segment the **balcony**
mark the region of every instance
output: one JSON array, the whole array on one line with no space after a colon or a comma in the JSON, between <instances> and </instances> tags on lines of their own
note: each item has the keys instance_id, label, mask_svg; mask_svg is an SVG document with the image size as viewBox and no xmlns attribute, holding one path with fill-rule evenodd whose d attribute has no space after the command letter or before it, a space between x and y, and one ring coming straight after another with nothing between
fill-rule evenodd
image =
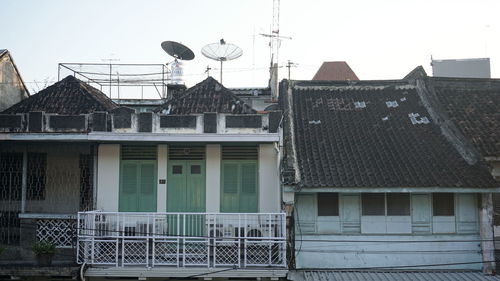
<instances>
[{"instance_id":1,"label":"balcony","mask_svg":"<svg viewBox=\"0 0 500 281\"><path fill-rule=\"evenodd\" d=\"M117 267L172 268L201 267L210 269L228 267L238 269L266 268L286 269L286 233L284 213L137 213L89 211L78 213L78 233L77 262L97 266Z\"/></svg>"}]
</instances>

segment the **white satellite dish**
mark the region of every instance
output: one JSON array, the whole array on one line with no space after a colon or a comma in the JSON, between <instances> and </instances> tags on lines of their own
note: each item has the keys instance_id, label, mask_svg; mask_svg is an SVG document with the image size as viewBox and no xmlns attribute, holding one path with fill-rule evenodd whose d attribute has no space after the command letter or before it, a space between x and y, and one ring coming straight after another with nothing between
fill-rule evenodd
<instances>
[{"instance_id":1,"label":"white satellite dish","mask_svg":"<svg viewBox=\"0 0 500 281\"><path fill-rule=\"evenodd\" d=\"M220 61L221 66L220 71L220 82L222 85L222 74L223 62L226 61L233 60L242 56L243 52L241 48L233 44L227 44L222 38L219 43L212 43L207 45L203 47L201 51L204 56L208 58L213 60Z\"/></svg>"}]
</instances>

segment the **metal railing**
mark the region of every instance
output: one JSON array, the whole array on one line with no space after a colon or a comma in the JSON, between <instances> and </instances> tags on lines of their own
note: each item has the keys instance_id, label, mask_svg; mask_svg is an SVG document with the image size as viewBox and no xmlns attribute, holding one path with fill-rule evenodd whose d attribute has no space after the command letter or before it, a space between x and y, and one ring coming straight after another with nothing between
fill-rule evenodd
<instances>
[{"instance_id":1,"label":"metal railing","mask_svg":"<svg viewBox=\"0 0 500 281\"><path fill-rule=\"evenodd\" d=\"M286 267L286 218L284 213L142 213L89 211L78 213L77 224L78 241L77 254L77 262L95 265L121 266L136 265L142 265L146 267L166 266L181 267L193 266L212 267L234 267L238 268L257 267Z\"/></svg>"}]
</instances>

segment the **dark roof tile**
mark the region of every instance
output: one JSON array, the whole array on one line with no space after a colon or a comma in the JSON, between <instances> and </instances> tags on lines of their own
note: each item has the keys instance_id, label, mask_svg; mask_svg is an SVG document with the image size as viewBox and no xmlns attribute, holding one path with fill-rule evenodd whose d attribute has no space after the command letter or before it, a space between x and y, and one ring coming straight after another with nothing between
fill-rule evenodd
<instances>
[{"instance_id":1,"label":"dark roof tile","mask_svg":"<svg viewBox=\"0 0 500 281\"><path fill-rule=\"evenodd\" d=\"M114 102L103 93L82 81L72 76L71 75L22 101L16 104L2 112L7 114L18 113L26 113L34 111L43 111L47 113L68 114L74 115L79 114L87 114L96 111L109 111L118 107Z\"/></svg>"}]
</instances>

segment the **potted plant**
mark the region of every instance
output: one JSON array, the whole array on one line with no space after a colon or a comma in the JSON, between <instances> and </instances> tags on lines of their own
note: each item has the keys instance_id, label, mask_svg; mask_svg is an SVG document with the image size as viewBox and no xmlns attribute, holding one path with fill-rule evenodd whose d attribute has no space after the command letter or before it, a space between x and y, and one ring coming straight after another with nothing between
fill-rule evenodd
<instances>
[{"instance_id":1,"label":"potted plant","mask_svg":"<svg viewBox=\"0 0 500 281\"><path fill-rule=\"evenodd\" d=\"M38 241L33 245L32 249L37 259L37 262L39 266L49 266L52 264L52 260L53 256L55 253L55 247L56 247L54 243L49 241Z\"/></svg>"}]
</instances>

